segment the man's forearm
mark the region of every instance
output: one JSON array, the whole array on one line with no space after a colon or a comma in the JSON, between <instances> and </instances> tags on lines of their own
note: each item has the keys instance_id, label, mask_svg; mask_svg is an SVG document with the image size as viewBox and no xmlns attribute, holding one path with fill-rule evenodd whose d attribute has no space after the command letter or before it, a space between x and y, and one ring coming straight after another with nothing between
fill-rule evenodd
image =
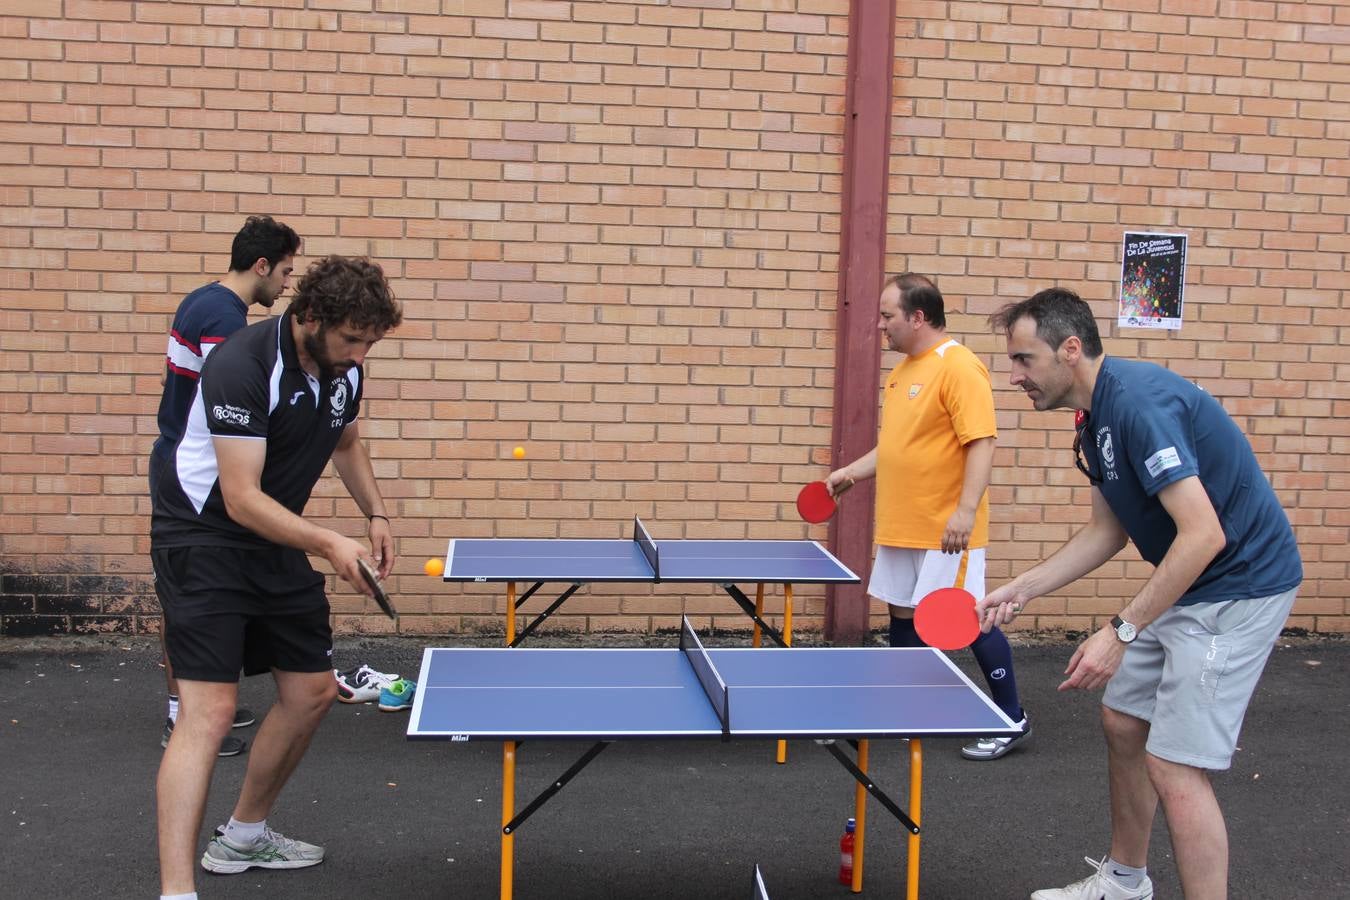
<instances>
[{"instance_id":1,"label":"man's forearm","mask_svg":"<svg viewBox=\"0 0 1350 900\"><path fill-rule=\"evenodd\" d=\"M367 517L376 515L387 516L387 512L374 475L372 463L363 443L358 437L347 446L341 446L333 453L332 460L335 468L349 493Z\"/></svg>"},{"instance_id":2,"label":"man's forearm","mask_svg":"<svg viewBox=\"0 0 1350 900\"><path fill-rule=\"evenodd\" d=\"M1120 613L1121 618L1142 629L1173 605L1195 582L1224 547L1227 539L1211 501L1197 477L1193 476L1162 488L1157 496L1175 523L1177 530L1175 538L1153 573L1140 591Z\"/></svg>"},{"instance_id":3,"label":"man's forearm","mask_svg":"<svg viewBox=\"0 0 1350 900\"><path fill-rule=\"evenodd\" d=\"M996 440L993 436L974 440L967 444L962 489L958 502L958 508L975 511L986 491L991 477Z\"/></svg>"},{"instance_id":4,"label":"man's forearm","mask_svg":"<svg viewBox=\"0 0 1350 900\"><path fill-rule=\"evenodd\" d=\"M1028 599L1051 593L1094 570L1110 559L1124 547L1127 541L1126 533L1099 492L1093 489L1093 514L1087 525L1071 537L1069 541L1045 561L1014 579L1017 593Z\"/></svg>"},{"instance_id":5,"label":"man's forearm","mask_svg":"<svg viewBox=\"0 0 1350 900\"><path fill-rule=\"evenodd\" d=\"M1042 596L1053 592L1094 570L1113 557L1124 546L1124 542L1113 539L1108 535L1086 526L1076 534L1063 546L1045 561L1015 579L1019 593L1030 598Z\"/></svg>"},{"instance_id":6,"label":"man's forearm","mask_svg":"<svg viewBox=\"0 0 1350 900\"><path fill-rule=\"evenodd\" d=\"M844 467L848 476L855 481L865 480L875 476L877 465L877 450L875 446L871 451Z\"/></svg>"},{"instance_id":7,"label":"man's forearm","mask_svg":"<svg viewBox=\"0 0 1350 900\"><path fill-rule=\"evenodd\" d=\"M311 555L327 557L330 541L337 533L311 523L297 515L257 488L249 488L244 490L225 494L226 511L232 520L268 541L302 550Z\"/></svg>"},{"instance_id":8,"label":"man's forearm","mask_svg":"<svg viewBox=\"0 0 1350 900\"><path fill-rule=\"evenodd\" d=\"M1174 605L1179 598L1186 592L1214 558L1208 542L1199 537L1178 535L1158 566L1139 592L1120 613L1121 618L1141 630Z\"/></svg>"}]
</instances>

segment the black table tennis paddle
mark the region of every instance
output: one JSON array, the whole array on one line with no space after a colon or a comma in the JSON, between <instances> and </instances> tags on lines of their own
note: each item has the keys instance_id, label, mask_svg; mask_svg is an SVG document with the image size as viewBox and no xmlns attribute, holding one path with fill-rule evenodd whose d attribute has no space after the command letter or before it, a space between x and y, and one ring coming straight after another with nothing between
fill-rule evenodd
<instances>
[{"instance_id":1,"label":"black table tennis paddle","mask_svg":"<svg viewBox=\"0 0 1350 900\"><path fill-rule=\"evenodd\" d=\"M371 588L376 601L384 613L391 619L397 619L397 614L393 607L388 594L378 577L373 567L363 558L357 558L358 565L365 580Z\"/></svg>"}]
</instances>

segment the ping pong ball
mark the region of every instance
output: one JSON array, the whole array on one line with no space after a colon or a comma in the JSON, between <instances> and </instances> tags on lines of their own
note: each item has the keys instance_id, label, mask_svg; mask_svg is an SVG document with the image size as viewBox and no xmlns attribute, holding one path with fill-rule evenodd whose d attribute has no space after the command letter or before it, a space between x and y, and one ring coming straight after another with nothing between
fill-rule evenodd
<instances>
[{"instance_id":1,"label":"ping pong ball","mask_svg":"<svg viewBox=\"0 0 1350 900\"><path fill-rule=\"evenodd\" d=\"M427 560L424 566L424 570L427 575L434 577L441 576L444 570L444 565L443 561L437 558L432 558Z\"/></svg>"},{"instance_id":2,"label":"ping pong ball","mask_svg":"<svg viewBox=\"0 0 1350 900\"><path fill-rule=\"evenodd\" d=\"M512 450L512 455L517 459L523 459L525 455L525 449L521 446L517 446Z\"/></svg>"}]
</instances>

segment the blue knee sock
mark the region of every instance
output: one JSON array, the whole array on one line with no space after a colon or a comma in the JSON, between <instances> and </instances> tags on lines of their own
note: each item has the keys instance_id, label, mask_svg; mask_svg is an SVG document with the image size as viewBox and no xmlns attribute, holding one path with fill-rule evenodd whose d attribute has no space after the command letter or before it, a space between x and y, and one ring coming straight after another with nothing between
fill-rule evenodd
<instances>
[{"instance_id":1,"label":"blue knee sock","mask_svg":"<svg viewBox=\"0 0 1350 900\"><path fill-rule=\"evenodd\" d=\"M921 648L927 646L916 632L912 618L899 618L894 617L890 618L889 643L891 647Z\"/></svg>"},{"instance_id":2,"label":"blue knee sock","mask_svg":"<svg viewBox=\"0 0 1350 900\"><path fill-rule=\"evenodd\" d=\"M1015 722L1020 721L1024 714L1019 700L1013 668L1011 647L1001 630L996 627L989 632L981 634L970 647L986 680L993 700L1006 715Z\"/></svg>"}]
</instances>

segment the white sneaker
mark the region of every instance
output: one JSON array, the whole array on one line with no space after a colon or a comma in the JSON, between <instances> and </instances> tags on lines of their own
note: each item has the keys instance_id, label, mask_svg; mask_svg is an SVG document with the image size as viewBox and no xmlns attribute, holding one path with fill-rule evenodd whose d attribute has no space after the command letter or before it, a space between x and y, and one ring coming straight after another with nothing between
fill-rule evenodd
<instances>
[{"instance_id":1,"label":"white sneaker","mask_svg":"<svg viewBox=\"0 0 1350 900\"><path fill-rule=\"evenodd\" d=\"M338 701L345 703L357 704L374 702L379 699L381 690L387 687L399 678L398 674L381 673L364 664L345 672L334 670L334 676L338 685Z\"/></svg>"},{"instance_id":2,"label":"white sneaker","mask_svg":"<svg viewBox=\"0 0 1350 900\"><path fill-rule=\"evenodd\" d=\"M1038 890L1031 895L1031 900L1150 900L1153 896L1153 888L1151 880L1145 875L1138 887L1131 889L1125 887L1115 880L1105 868L1108 856L1099 861L1086 856L1084 860L1096 870L1090 877L1061 888Z\"/></svg>"},{"instance_id":3,"label":"white sneaker","mask_svg":"<svg viewBox=\"0 0 1350 900\"><path fill-rule=\"evenodd\" d=\"M238 847L228 842L222 834L217 834L209 843L201 860L202 868L217 874L239 874L250 868L289 869L313 866L322 862L325 852L323 847L288 838L266 827L262 837L251 847Z\"/></svg>"}]
</instances>

